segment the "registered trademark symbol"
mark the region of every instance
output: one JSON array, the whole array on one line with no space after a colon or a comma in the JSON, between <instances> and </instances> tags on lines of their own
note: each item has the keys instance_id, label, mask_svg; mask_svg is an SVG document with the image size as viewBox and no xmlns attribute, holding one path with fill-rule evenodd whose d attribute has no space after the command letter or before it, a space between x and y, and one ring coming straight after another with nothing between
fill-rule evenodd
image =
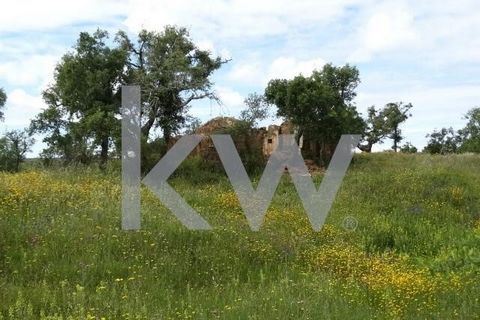
<instances>
[{"instance_id":1,"label":"registered trademark symbol","mask_svg":"<svg viewBox=\"0 0 480 320\"><path fill-rule=\"evenodd\" d=\"M342 224L344 229L347 231L355 231L358 226L358 220L355 218L351 216L346 216L348 217L345 217Z\"/></svg>"}]
</instances>

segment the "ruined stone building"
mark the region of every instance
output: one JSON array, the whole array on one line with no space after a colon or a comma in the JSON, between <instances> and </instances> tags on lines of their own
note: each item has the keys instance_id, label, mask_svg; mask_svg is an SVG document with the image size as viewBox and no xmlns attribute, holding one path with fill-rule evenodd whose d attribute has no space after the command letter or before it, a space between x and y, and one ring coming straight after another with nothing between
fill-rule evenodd
<instances>
[{"instance_id":1,"label":"ruined stone building","mask_svg":"<svg viewBox=\"0 0 480 320\"><path fill-rule=\"evenodd\" d=\"M278 145L278 139L280 134L293 134L295 133L290 123L289 122L285 122L280 125L271 125L266 129L264 134L262 138L263 142L263 146L262 151L263 155L267 157L271 155Z\"/></svg>"},{"instance_id":2,"label":"ruined stone building","mask_svg":"<svg viewBox=\"0 0 480 320\"><path fill-rule=\"evenodd\" d=\"M240 125L241 121L232 117L217 117L210 120L196 130L195 134L203 136L202 140L197 146L192 153L193 155L201 157L208 160L219 160L215 147L211 138L209 137L213 134L231 134L237 149L239 153L256 151L254 149L259 149L263 142L264 130L260 129L250 132L250 134L235 134L239 127L235 125Z\"/></svg>"},{"instance_id":3,"label":"ruined stone building","mask_svg":"<svg viewBox=\"0 0 480 320\"><path fill-rule=\"evenodd\" d=\"M292 126L289 122L285 122L279 125L271 125L266 128L261 128L255 129L248 135L241 135L233 137L236 146L239 152L246 151L253 151L257 147L264 157L268 158L278 145L279 134L294 134L296 133ZM240 123L240 120L230 117L217 117L210 120L197 129L195 133L204 136L204 137L192 154L199 156L205 159L213 160L218 158L214 145L210 137L213 134L232 133L235 126ZM299 146L302 149L309 144L303 144L303 136L300 137Z\"/></svg>"}]
</instances>

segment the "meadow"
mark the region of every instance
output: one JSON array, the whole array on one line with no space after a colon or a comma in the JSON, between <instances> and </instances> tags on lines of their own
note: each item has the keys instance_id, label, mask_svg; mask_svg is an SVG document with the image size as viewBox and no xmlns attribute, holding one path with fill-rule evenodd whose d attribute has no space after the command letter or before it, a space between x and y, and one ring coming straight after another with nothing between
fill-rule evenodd
<instances>
[{"instance_id":1,"label":"meadow","mask_svg":"<svg viewBox=\"0 0 480 320\"><path fill-rule=\"evenodd\" d=\"M86 167L60 169L28 168L17 174L0 173L0 319L342 319L480 319L480 157L475 155L432 156L385 153L355 156L325 224L320 232L313 231L292 183L286 174L282 180L260 232L251 231L225 174L201 163L199 159L187 161L170 180L172 185L196 211L215 227L213 231L187 231L146 188L142 189L142 231L121 231L121 185L119 168L114 166L104 172Z\"/></svg>"}]
</instances>

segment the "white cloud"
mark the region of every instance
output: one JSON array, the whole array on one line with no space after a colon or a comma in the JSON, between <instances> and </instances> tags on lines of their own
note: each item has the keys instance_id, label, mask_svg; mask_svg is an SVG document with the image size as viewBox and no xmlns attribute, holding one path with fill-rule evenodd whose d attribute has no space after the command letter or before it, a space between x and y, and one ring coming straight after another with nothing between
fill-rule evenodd
<instances>
[{"instance_id":1,"label":"white cloud","mask_svg":"<svg viewBox=\"0 0 480 320\"><path fill-rule=\"evenodd\" d=\"M42 99L37 95L32 95L21 89L16 89L7 93L8 98L7 101L5 113L5 121L0 123L0 134L12 130L22 130L29 127L31 120L46 106ZM35 138L35 143L31 151L27 153L27 157L35 157L47 146L42 142L43 136L38 134Z\"/></svg>"},{"instance_id":2,"label":"white cloud","mask_svg":"<svg viewBox=\"0 0 480 320\"><path fill-rule=\"evenodd\" d=\"M219 50L219 49L215 47L214 43L210 40L200 40L195 42L197 46L199 49L209 51L214 57L219 56L223 59L231 59L231 54L229 50L225 48Z\"/></svg>"},{"instance_id":3,"label":"white cloud","mask_svg":"<svg viewBox=\"0 0 480 320\"><path fill-rule=\"evenodd\" d=\"M228 73L228 78L233 81L243 83L251 83L256 84L263 76L261 67L259 63L238 63L233 66L232 70Z\"/></svg>"},{"instance_id":4,"label":"white cloud","mask_svg":"<svg viewBox=\"0 0 480 320\"><path fill-rule=\"evenodd\" d=\"M96 22L101 21L104 23L109 22L120 14L127 14L126 0L114 1L116 0L105 0L101 1L91 0L73 1L51 0L34 1L24 0L15 0L2 3L2 10L0 10L0 32L6 32L35 31L49 29L79 23Z\"/></svg>"},{"instance_id":5,"label":"white cloud","mask_svg":"<svg viewBox=\"0 0 480 320\"><path fill-rule=\"evenodd\" d=\"M228 87L218 86L216 89L218 95L223 105L229 109L227 110L233 111L233 110L241 108L243 104L244 98L240 93Z\"/></svg>"},{"instance_id":6,"label":"white cloud","mask_svg":"<svg viewBox=\"0 0 480 320\"><path fill-rule=\"evenodd\" d=\"M360 27L357 35L360 41L360 46L352 55L350 59L354 61L367 61L371 59L374 54L383 52L406 46L415 42L417 35L413 23L415 18L409 8L399 2L392 3L388 3L376 8L366 22L364 26Z\"/></svg>"},{"instance_id":7,"label":"white cloud","mask_svg":"<svg viewBox=\"0 0 480 320\"><path fill-rule=\"evenodd\" d=\"M28 55L24 54L13 60L10 60L4 63L0 63L0 80L2 80L13 86L34 86L43 89L47 84L53 80L53 74L56 63L60 60L59 56L47 54L48 55Z\"/></svg>"},{"instance_id":8,"label":"white cloud","mask_svg":"<svg viewBox=\"0 0 480 320\"><path fill-rule=\"evenodd\" d=\"M29 126L31 119L37 114L46 106L40 96L33 95L29 94L23 90L19 89L16 89L12 91L7 93L8 98L7 101L5 113L5 122L1 125L7 129L7 130L23 128Z\"/></svg>"},{"instance_id":9,"label":"white cloud","mask_svg":"<svg viewBox=\"0 0 480 320\"><path fill-rule=\"evenodd\" d=\"M384 12L375 14L368 22L365 38L365 43L368 49L375 50L381 50L393 48L411 40L415 38L415 34L412 25L412 16L406 11L396 9L394 14Z\"/></svg>"},{"instance_id":10,"label":"white cloud","mask_svg":"<svg viewBox=\"0 0 480 320\"><path fill-rule=\"evenodd\" d=\"M225 86L216 86L215 89L216 93L219 98L221 103L219 105L217 102L210 100L205 100L197 101L193 103L191 109L189 110L192 115L199 118L203 122L207 121L212 118L218 116L238 116L240 112L244 107L243 106L244 97L240 93L233 89L229 87Z\"/></svg>"},{"instance_id":11,"label":"white cloud","mask_svg":"<svg viewBox=\"0 0 480 320\"><path fill-rule=\"evenodd\" d=\"M461 0L453 2L443 1L387 0L370 7L365 6L359 11L351 33L346 35L349 42L354 44L352 54L347 56L347 60L354 62L369 62L382 57L396 62L401 61L412 61L435 67L439 65L450 65L458 63L480 62L480 40L477 35L480 30L480 9L478 1L472 0Z\"/></svg>"},{"instance_id":12,"label":"white cloud","mask_svg":"<svg viewBox=\"0 0 480 320\"><path fill-rule=\"evenodd\" d=\"M357 62L369 61L377 54L388 54L399 48L427 61L442 61L463 59L469 61L480 61L480 40L477 35L480 27L480 13L478 1L474 0L442 1L382 0L304 0L293 2L286 0L267 0L263 1L247 0L178 1L170 0L95 0L73 1L49 0L41 1L19 0L4 3L0 12L0 33L45 30L66 26L96 23L125 27L134 32L142 28L160 30L167 24L176 24L190 27L196 39L208 44L208 48L216 48L221 41L246 44L253 39L266 39L278 36L286 36L313 44L317 41L317 37L339 32L329 43L319 43L318 47L335 43L343 43L347 38L347 43L341 52L334 52L335 58L339 55ZM219 52L228 53L223 47Z\"/></svg>"},{"instance_id":13,"label":"white cloud","mask_svg":"<svg viewBox=\"0 0 480 320\"><path fill-rule=\"evenodd\" d=\"M270 80L279 78L284 79L291 79L301 74L305 76L310 76L314 70L320 69L324 66L325 62L323 59L319 58L307 60L299 60L293 57L278 57L269 64L265 66L258 62L248 63L241 63L234 65L228 76L229 80L235 81L241 83L245 83L253 85L258 85L265 86Z\"/></svg>"},{"instance_id":14,"label":"white cloud","mask_svg":"<svg viewBox=\"0 0 480 320\"><path fill-rule=\"evenodd\" d=\"M197 43L196 43L199 49L209 51L212 53L215 52L215 48L213 42L209 40L199 40L201 41L197 41Z\"/></svg>"},{"instance_id":15,"label":"white cloud","mask_svg":"<svg viewBox=\"0 0 480 320\"><path fill-rule=\"evenodd\" d=\"M141 28L160 29L167 24L177 24L195 27L196 32L216 38L253 38L278 35L313 24L319 24L329 22L344 13L348 6L360 2L360 0L307 0L292 2L288 0L266 0L262 1L250 0L237 0L225 1L217 0L207 1L197 0L189 1L187 5L184 1L162 0L158 1L152 0L129 0L130 8L128 17L124 22L130 29L136 31Z\"/></svg>"},{"instance_id":16,"label":"white cloud","mask_svg":"<svg viewBox=\"0 0 480 320\"><path fill-rule=\"evenodd\" d=\"M280 78L291 79L300 74L304 76L310 76L314 70L320 69L324 66L325 62L324 60L320 58L308 60L298 60L292 57L279 57L272 62L268 70L266 77L267 81L271 79Z\"/></svg>"}]
</instances>

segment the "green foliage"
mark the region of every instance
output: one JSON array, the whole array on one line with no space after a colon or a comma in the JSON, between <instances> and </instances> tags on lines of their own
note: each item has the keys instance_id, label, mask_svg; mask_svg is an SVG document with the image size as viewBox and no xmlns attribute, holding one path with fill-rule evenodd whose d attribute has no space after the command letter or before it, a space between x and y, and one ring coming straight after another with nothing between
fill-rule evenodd
<instances>
[{"instance_id":1,"label":"green foliage","mask_svg":"<svg viewBox=\"0 0 480 320\"><path fill-rule=\"evenodd\" d=\"M4 113L3 109L5 105L7 100L7 96L3 88L0 88L0 120L3 120L4 118Z\"/></svg>"},{"instance_id":2,"label":"green foliage","mask_svg":"<svg viewBox=\"0 0 480 320\"><path fill-rule=\"evenodd\" d=\"M190 38L187 29L167 26L161 33L141 31L138 36L137 44L133 44L124 32L118 33L112 46L107 31L99 30L92 34L82 32L73 51L65 54L56 68L54 84L42 93L47 106L31 123L31 132L46 134L44 141L48 147L41 153L45 159L62 158L66 163L77 162L85 164L92 162L98 153L103 167L112 151L118 155L120 132L120 85L125 84L139 84L142 89L142 131L144 140L149 141L151 129L160 128L167 145L170 138L188 123L192 117L188 115L188 109L193 101L205 98L218 100L212 88L211 75L225 62L220 57L212 58L210 52L198 48Z\"/></svg>"},{"instance_id":3,"label":"green foliage","mask_svg":"<svg viewBox=\"0 0 480 320\"><path fill-rule=\"evenodd\" d=\"M181 164L175 171L170 179L180 182L185 185L203 186L207 183L217 183L220 181L224 181L224 174L223 169L211 161L206 160L201 157L195 156L191 156L184 160Z\"/></svg>"},{"instance_id":4,"label":"green foliage","mask_svg":"<svg viewBox=\"0 0 480 320\"><path fill-rule=\"evenodd\" d=\"M377 110L374 105L368 108L368 112L367 117L365 121L365 130L363 135L363 139L367 144L360 144L359 147L362 151L367 152L371 152L373 145L377 143L382 143L384 138L386 138L390 130L388 127L386 119L383 110Z\"/></svg>"},{"instance_id":5,"label":"green foliage","mask_svg":"<svg viewBox=\"0 0 480 320\"><path fill-rule=\"evenodd\" d=\"M480 153L480 108L473 108L466 114L465 118L467 122L466 126L456 132L451 128L443 128L426 136L429 138L428 144L423 151L435 154L462 153Z\"/></svg>"},{"instance_id":6,"label":"green foliage","mask_svg":"<svg viewBox=\"0 0 480 320\"><path fill-rule=\"evenodd\" d=\"M383 143L383 140L388 137L394 140L394 145L393 149L396 151L398 143L403 139L399 126L403 122L409 117L408 110L412 107L411 103L405 106L401 103L389 103L384 108L376 110L375 106L371 106L368 110L367 118L365 120L365 130L363 136L363 141L366 143L360 143L359 148L365 152L371 152L373 145L377 143Z\"/></svg>"},{"instance_id":7,"label":"green foliage","mask_svg":"<svg viewBox=\"0 0 480 320\"><path fill-rule=\"evenodd\" d=\"M241 111L240 118L242 121L246 122L249 126L253 128L257 126L259 121L265 120L270 116L269 109L270 106L266 100L265 96L255 93L247 95L249 96L243 101L247 107L246 109Z\"/></svg>"},{"instance_id":8,"label":"green foliage","mask_svg":"<svg viewBox=\"0 0 480 320\"><path fill-rule=\"evenodd\" d=\"M257 139L258 130L252 126L254 124L250 121L242 120L237 120L234 125L225 129L211 132L217 134L227 134L231 136L233 140L242 162L247 172L251 174L256 173L263 169L266 160L262 152L263 144L262 146L263 140Z\"/></svg>"},{"instance_id":9,"label":"green foliage","mask_svg":"<svg viewBox=\"0 0 480 320\"><path fill-rule=\"evenodd\" d=\"M191 135L195 134L196 131L201 125L202 124L200 119L196 117L190 116L185 126L185 131L183 132L187 135Z\"/></svg>"},{"instance_id":10,"label":"green foliage","mask_svg":"<svg viewBox=\"0 0 480 320\"><path fill-rule=\"evenodd\" d=\"M454 153L458 152L460 141L460 137L456 135L455 131L451 128L443 128L439 130L434 130L433 133L426 135L429 140L427 145L423 151L432 154L445 154Z\"/></svg>"},{"instance_id":11,"label":"green foliage","mask_svg":"<svg viewBox=\"0 0 480 320\"><path fill-rule=\"evenodd\" d=\"M299 133L318 143L322 151L317 155L322 160L333 154L333 150L342 134L351 133L360 133L364 131L364 123L352 102L356 94L355 90L360 81L358 69L348 65L337 67L327 63L321 71L314 71L310 77L298 76L292 80L276 79L270 81L265 91L266 101L277 106L277 115L286 118L299 129Z\"/></svg>"},{"instance_id":12,"label":"green foliage","mask_svg":"<svg viewBox=\"0 0 480 320\"><path fill-rule=\"evenodd\" d=\"M26 154L30 149L34 142L34 139L30 137L26 130L21 131L19 130L14 130L6 133L5 136L0 138L0 170L5 171L11 171L18 172L21 164L25 159Z\"/></svg>"},{"instance_id":13,"label":"green foliage","mask_svg":"<svg viewBox=\"0 0 480 320\"><path fill-rule=\"evenodd\" d=\"M147 174L157 163L167 151L167 146L163 138L157 138L150 141L146 141L143 137L142 139L141 154L141 170L142 174Z\"/></svg>"},{"instance_id":14,"label":"green foliage","mask_svg":"<svg viewBox=\"0 0 480 320\"><path fill-rule=\"evenodd\" d=\"M15 163L15 157L12 150L10 142L8 141L6 137L1 137L0 140L0 170L3 171L14 171Z\"/></svg>"},{"instance_id":15,"label":"green foliage","mask_svg":"<svg viewBox=\"0 0 480 320\"><path fill-rule=\"evenodd\" d=\"M143 30L139 33L136 45L130 40L125 32L119 32L116 39L123 49L129 53L128 68L129 82L139 84L142 89L142 112L143 116L142 133L147 140L152 128L160 128L167 145L172 135L176 133L184 126L188 119L188 109L193 101L206 98L219 101L212 88L213 83L209 77L226 62L219 57L213 57L209 51L202 50L191 40L187 29L171 26L167 26L161 33Z\"/></svg>"},{"instance_id":16,"label":"green foliage","mask_svg":"<svg viewBox=\"0 0 480 320\"><path fill-rule=\"evenodd\" d=\"M405 143L400 149L400 152L405 153L417 153L418 149L409 142Z\"/></svg>"},{"instance_id":17,"label":"green foliage","mask_svg":"<svg viewBox=\"0 0 480 320\"><path fill-rule=\"evenodd\" d=\"M402 133L399 127L404 122L412 115L408 111L413 107L411 103L405 105L401 102L396 103L391 103L387 104L383 110L383 114L386 119L386 126L391 130L388 137L393 140L393 144L392 148L396 153L398 150L398 145L403 139Z\"/></svg>"},{"instance_id":18,"label":"green foliage","mask_svg":"<svg viewBox=\"0 0 480 320\"><path fill-rule=\"evenodd\" d=\"M120 135L119 120L115 117L120 114L120 86L123 82L127 54L122 48L110 48L107 44L109 37L107 31L98 30L92 34L81 32L73 51L64 55L55 70L54 83L43 93L43 97L48 107L33 120L31 126L31 131L48 134L44 140L48 147L44 152L44 156L64 158L67 162L74 161L87 163L93 158L95 150L100 149L100 158L103 164L108 158L108 153L113 141Z\"/></svg>"},{"instance_id":19,"label":"green foliage","mask_svg":"<svg viewBox=\"0 0 480 320\"><path fill-rule=\"evenodd\" d=\"M470 110L465 117L465 119L468 120L466 127L458 131L459 138L458 138L461 142L459 149L460 152L467 152L480 153L480 108L477 107Z\"/></svg>"}]
</instances>

